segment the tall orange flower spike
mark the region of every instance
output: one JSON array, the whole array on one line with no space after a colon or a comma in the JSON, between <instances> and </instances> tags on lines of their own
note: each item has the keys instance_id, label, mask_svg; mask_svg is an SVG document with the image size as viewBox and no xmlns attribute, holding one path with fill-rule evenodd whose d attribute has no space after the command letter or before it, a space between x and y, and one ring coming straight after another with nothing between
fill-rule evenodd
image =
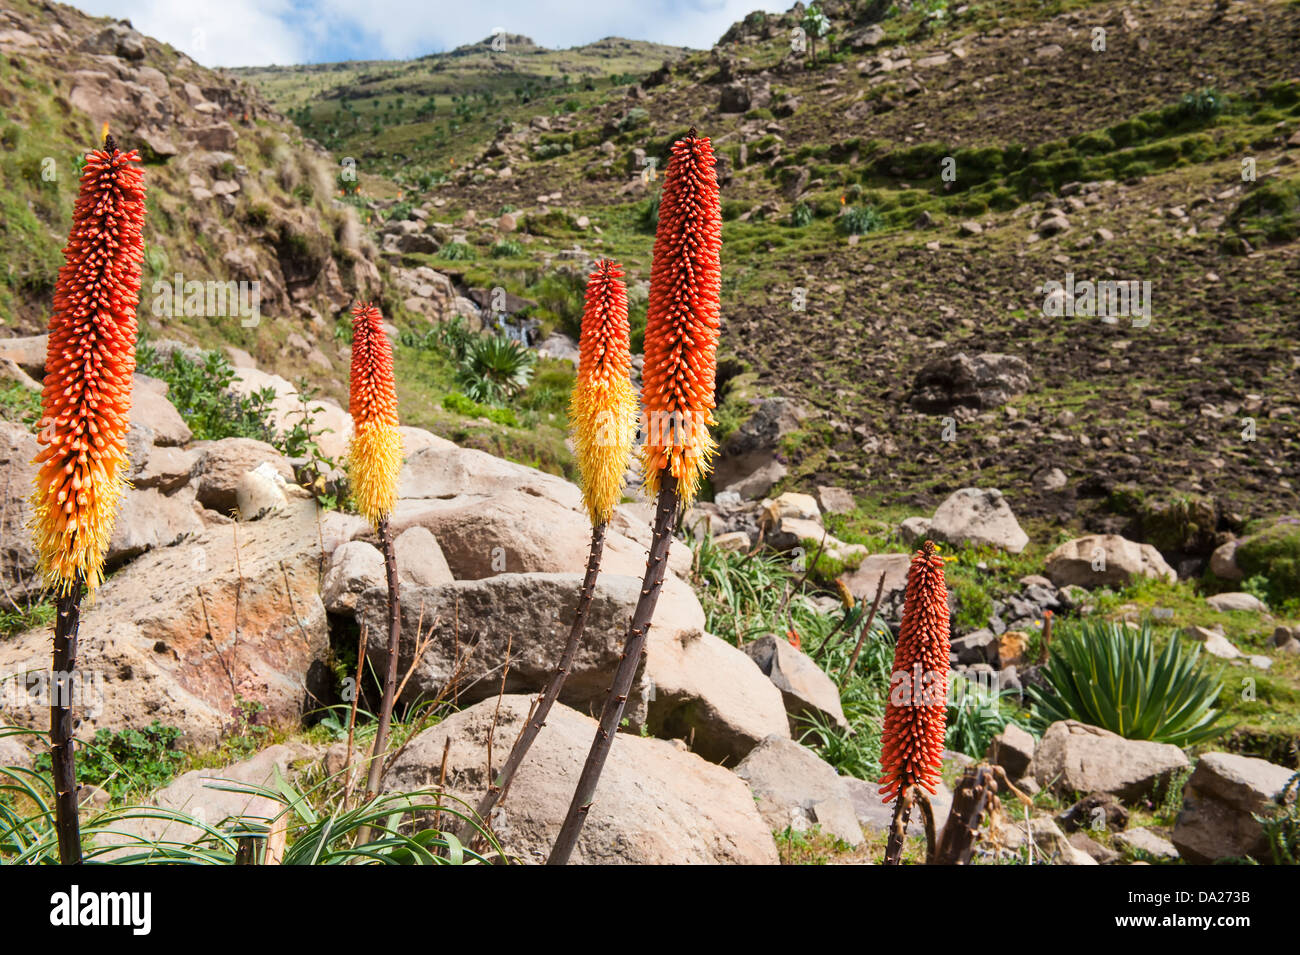
<instances>
[{"instance_id":1,"label":"tall orange flower spike","mask_svg":"<svg viewBox=\"0 0 1300 955\"><path fill-rule=\"evenodd\" d=\"M589 276L580 339L580 360L570 403L570 417L573 422L576 454L582 479L584 500L593 526L606 522L619 502L634 433L637 399L629 378L631 364L627 296L620 264L600 259Z\"/></svg>"},{"instance_id":2,"label":"tall orange flower spike","mask_svg":"<svg viewBox=\"0 0 1300 955\"><path fill-rule=\"evenodd\" d=\"M142 263L145 192L137 151L122 152L107 135L102 149L89 152L82 174L64 261L57 278L50 321L39 438L42 447L33 463L39 466L34 481L32 530L40 569L48 584L65 596L80 577L92 593L101 582L103 562L118 507L126 486L128 432Z\"/></svg>"},{"instance_id":3,"label":"tall orange flower spike","mask_svg":"<svg viewBox=\"0 0 1300 955\"><path fill-rule=\"evenodd\" d=\"M662 470L667 469L677 480L679 496L686 507L695 499L702 477L709 472L716 445L709 432L714 404L716 353L720 323L720 282L721 210L712 143L692 132L674 144L662 188L648 304L642 396L647 430L642 451L647 493L657 494Z\"/></svg>"},{"instance_id":4,"label":"tall orange flower spike","mask_svg":"<svg viewBox=\"0 0 1300 955\"><path fill-rule=\"evenodd\" d=\"M350 411L354 426L350 452L350 474L354 500L360 513L376 526L391 513L396 503L399 473L402 465L402 440L398 427L397 402L391 345L384 330L380 310L369 303L358 303L353 310L353 337L350 376Z\"/></svg>"},{"instance_id":5,"label":"tall orange flower spike","mask_svg":"<svg viewBox=\"0 0 1300 955\"><path fill-rule=\"evenodd\" d=\"M914 783L934 794L939 777L945 736L947 688L949 668L949 617L943 560L934 544L927 540L913 557L909 571L900 633L895 653L889 701L886 710L882 742L882 796L886 803Z\"/></svg>"}]
</instances>

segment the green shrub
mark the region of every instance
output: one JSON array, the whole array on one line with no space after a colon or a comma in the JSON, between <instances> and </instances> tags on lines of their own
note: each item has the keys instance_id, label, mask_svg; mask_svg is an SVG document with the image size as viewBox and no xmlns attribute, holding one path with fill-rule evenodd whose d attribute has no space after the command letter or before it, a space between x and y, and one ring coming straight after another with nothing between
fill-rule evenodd
<instances>
[{"instance_id":1,"label":"green shrub","mask_svg":"<svg viewBox=\"0 0 1300 955\"><path fill-rule=\"evenodd\" d=\"M837 221L837 226L842 233L849 235L862 235L883 228L885 222L876 210L868 206L852 206L847 208Z\"/></svg>"},{"instance_id":2,"label":"green shrub","mask_svg":"<svg viewBox=\"0 0 1300 955\"><path fill-rule=\"evenodd\" d=\"M77 769L80 782L93 784L106 790L116 800L130 792L150 792L170 782L185 762L185 755L175 747L182 731L177 728L163 725L156 720L142 730L128 729L116 732L103 728L97 730L91 742L78 746ZM49 752L41 752L34 758L33 767L40 772L48 772L51 768Z\"/></svg>"},{"instance_id":3,"label":"green shrub","mask_svg":"<svg viewBox=\"0 0 1300 955\"><path fill-rule=\"evenodd\" d=\"M519 258L523 257L525 253L524 248L521 243L515 240L503 240L493 244L490 255L494 258Z\"/></svg>"},{"instance_id":4,"label":"green shrub","mask_svg":"<svg viewBox=\"0 0 1300 955\"><path fill-rule=\"evenodd\" d=\"M649 200L639 215L638 224L641 231L653 234L657 231L659 216L660 197L657 195Z\"/></svg>"},{"instance_id":5,"label":"green shrub","mask_svg":"<svg viewBox=\"0 0 1300 955\"><path fill-rule=\"evenodd\" d=\"M518 426L517 418L511 409L491 407L479 403L458 392L453 392L443 396L442 405L444 409L464 416L474 418L483 417L497 424L514 427Z\"/></svg>"},{"instance_id":6,"label":"green shrub","mask_svg":"<svg viewBox=\"0 0 1300 955\"><path fill-rule=\"evenodd\" d=\"M1042 671L1047 687L1029 686L1035 724L1040 729L1058 720L1071 719L1106 729L1129 739L1152 740L1185 747L1221 734L1218 724L1222 714L1213 707L1224 685L1206 672L1203 662L1198 665L1200 646L1188 651L1176 636L1170 638L1163 652L1157 653L1149 622L1133 633L1126 625L1112 622L1086 622L1077 630L1060 630L1051 646L1049 661Z\"/></svg>"},{"instance_id":7,"label":"green shrub","mask_svg":"<svg viewBox=\"0 0 1300 955\"><path fill-rule=\"evenodd\" d=\"M137 347L137 371L164 380L169 385L168 398L191 429L195 440L217 440L229 437L249 437L275 444L276 434L270 422L270 409L275 396L274 389L268 387L245 397L229 390L236 375L225 356L215 351L203 352L201 363L193 362L177 349L166 359L160 358L150 344L142 343Z\"/></svg>"},{"instance_id":8,"label":"green shrub","mask_svg":"<svg viewBox=\"0 0 1300 955\"><path fill-rule=\"evenodd\" d=\"M477 253L473 246L462 242L449 242L439 250L438 255L445 260L462 261L476 259Z\"/></svg>"},{"instance_id":9,"label":"green shrub","mask_svg":"<svg viewBox=\"0 0 1300 955\"><path fill-rule=\"evenodd\" d=\"M471 343L458 369L457 378L467 397L480 404L500 406L511 397L527 387L531 379L536 362L536 354L520 343L499 335L485 335Z\"/></svg>"},{"instance_id":10,"label":"green shrub","mask_svg":"<svg viewBox=\"0 0 1300 955\"><path fill-rule=\"evenodd\" d=\"M813 220L813 209L807 204L802 202L795 205L791 212L790 219L790 226L797 228L803 228L810 224Z\"/></svg>"}]
</instances>

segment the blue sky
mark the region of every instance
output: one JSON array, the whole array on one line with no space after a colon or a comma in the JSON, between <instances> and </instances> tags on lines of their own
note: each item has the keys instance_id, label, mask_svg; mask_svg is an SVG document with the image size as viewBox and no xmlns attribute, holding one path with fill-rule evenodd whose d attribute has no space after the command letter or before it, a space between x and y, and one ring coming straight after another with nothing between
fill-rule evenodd
<instances>
[{"instance_id":1,"label":"blue sky","mask_svg":"<svg viewBox=\"0 0 1300 955\"><path fill-rule=\"evenodd\" d=\"M755 9L784 10L794 3L757 0L555 0L464 0L458 2L402 0L73 0L74 5L90 14L130 20L136 29L173 45L208 67L323 62L351 59L407 58L442 51L485 38L496 28L527 36L546 47L565 48L615 36L700 48L709 48L729 25Z\"/></svg>"}]
</instances>

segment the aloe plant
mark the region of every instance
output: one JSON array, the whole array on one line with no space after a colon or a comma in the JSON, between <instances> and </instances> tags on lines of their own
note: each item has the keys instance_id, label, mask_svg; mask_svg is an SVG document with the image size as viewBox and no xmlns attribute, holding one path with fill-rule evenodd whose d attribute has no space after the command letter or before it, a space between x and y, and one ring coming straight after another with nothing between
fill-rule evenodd
<instances>
[{"instance_id":1,"label":"aloe plant","mask_svg":"<svg viewBox=\"0 0 1300 955\"><path fill-rule=\"evenodd\" d=\"M1103 728L1129 739L1150 740L1187 746L1220 734L1221 711L1214 708L1223 683L1207 672L1198 646L1188 650L1175 635L1160 652L1148 622L1135 632L1118 623L1084 623L1079 630L1059 634L1051 646L1049 660L1041 672L1048 686L1029 686L1035 722L1042 727L1059 720L1072 719Z\"/></svg>"}]
</instances>

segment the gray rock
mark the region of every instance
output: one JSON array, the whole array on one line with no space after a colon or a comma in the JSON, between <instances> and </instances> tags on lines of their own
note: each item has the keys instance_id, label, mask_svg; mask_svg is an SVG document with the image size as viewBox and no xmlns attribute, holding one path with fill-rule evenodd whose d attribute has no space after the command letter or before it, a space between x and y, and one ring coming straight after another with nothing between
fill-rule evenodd
<instances>
[{"instance_id":1,"label":"gray rock","mask_svg":"<svg viewBox=\"0 0 1300 955\"><path fill-rule=\"evenodd\" d=\"M1010 780L1016 781L1028 773L1033 757L1037 741L1030 733L1015 724L1010 724L990 742L986 756L990 762L1003 768Z\"/></svg>"},{"instance_id":2,"label":"gray rock","mask_svg":"<svg viewBox=\"0 0 1300 955\"><path fill-rule=\"evenodd\" d=\"M1050 725L1038 745L1031 766L1031 773L1044 788L1053 788L1060 792L1108 793L1126 800L1135 800L1149 795L1178 771L1190 765L1182 750L1171 744L1125 739L1109 731L1072 720L1064 720Z\"/></svg>"},{"instance_id":3,"label":"gray rock","mask_svg":"<svg viewBox=\"0 0 1300 955\"><path fill-rule=\"evenodd\" d=\"M1170 841L1149 829L1140 828L1117 833L1114 838L1114 842L1121 847L1150 856L1160 861L1172 861L1179 858L1179 852Z\"/></svg>"},{"instance_id":4,"label":"gray rock","mask_svg":"<svg viewBox=\"0 0 1300 955\"><path fill-rule=\"evenodd\" d=\"M850 777L842 777L848 787L858 821L864 830L885 833L890 827L894 810L894 802L884 803L879 793L879 784ZM944 783L939 782L935 793L929 796L935 820L936 838L942 829L950 813L952 801L952 793ZM924 836L924 829L919 810L913 810L907 829L909 836Z\"/></svg>"},{"instance_id":5,"label":"gray rock","mask_svg":"<svg viewBox=\"0 0 1300 955\"><path fill-rule=\"evenodd\" d=\"M981 353L972 358L963 352L950 357L935 359L925 365L917 375L909 401L916 410L928 413L943 413L960 406L977 409L989 409L1001 406L1013 397L1027 391L1030 385L1030 370L1025 361L1015 356L992 353Z\"/></svg>"},{"instance_id":6,"label":"gray rock","mask_svg":"<svg viewBox=\"0 0 1300 955\"><path fill-rule=\"evenodd\" d=\"M788 827L802 831L815 824L825 832L856 846L864 840L848 788L834 769L805 747L787 738L769 737L761 742L736 766L735 773L749 784L760 813L771 829L781 831Z\"/></svg>"},{"instance_id":7,"label":"gray rock","mask_svg":"<svg viewBox=\"0 0 1300 955\"><path fill-rule=\"evenodd\" d=\"M1092 839L1085 833L1081 831L1068 836L1068 841L1074 848L1083 852L1092 858L1100 865L1112 864L1121 858L1120 853L1103 846Z\"/></svg>"},{"instance_id":8,"label":"gray rock","mask_svg":"<svg viewBox=\"0 0 1300 955\"><path fill-rule=\"evenodd\" d=\"M1001 492L996 489L963 488L950 495L934 513L928 535L931 539L955 545L988 546L1019 554L1027 545L1030 539L1020 526Z\"/></svg>"},{"instance_id":9,"label":"gray rock","mask_svg":"<svg viewBox=\"0 0 1300 955\"><path fill-rule=\"evenodd\" d=\"M827 486L817 486L816 491L816 499L823 513L836 514L848 513L856 509L856 502L852 494L844 488Z\"/></svg>"},{"instance_id":10,"label":"gray rock","mask_svg":"<svg viewBox=\"0 0 1300 955\"><path fill-rule=\"evenodd\" d=\"M1267 612L1267 606L1253 595L1246 593L1220 593L1206 598L1207 604L1213 609L1220 612Z\"/></svg>"},{"instance_id":11,"label":"gray rock","mask_svg":"<svg viewBox=\"0 0 1300 955\"><path fill-rule=\"evenodd\" d=\"M199 449L199 456L193 472L197 479L197 499L204 507L226 515L238 508L237 487L243 474L267 462L286 482L293 480L292 469L282 454L268 443L248 438L231 437L204 444Z\"/></svg>"},{"instance_id":12,"label":"gray rock","mask_svg":"<svg viewBox=\"0 0 1300 955\"><path fill-rule=\"evenodd\" d=\"M1124 586L1135 576L1164 579L1172 583L1178 576L1153 546L1128 540L1116 534L1102 535L1087 535L1067 542L1059 546L1048 555L1045 561L1047 575L1057 587L1078 586L1087 588Z\"/></svg>"},{"instance_id":13,"label":"gray rock","mask_svg":"<svg viewBox=\"0 0 1300 955\"><path fill-rule=\"evenodd\" d=\"M1202 755L1184 790L1184 802L1170 839L1183 858L1192 863L1210 863L1222 858L1250 856L1261 862L1272 862L1263 828L1254 817L1276 807L1283 791L1295 771L1261 759L1226 753L1216 752ZM1290 800L1295 800L1295 787L1291 787Z\"/></svg>"},{"instance_id":14,"label":"gray rock","mask_svg":"<svg viewBox=\"0 0 1300 955\"><path fill-rule=\"evenodd\" d=\"M1244 572L1237 566L1235 554L1240 541L1232 540L1221 545L1212 552L1210 559L1210 570L1215 576L1225 580L1236 581L1244 579Z\"/></svg>"},{"instance_id":15,"label":"gray rock","mask_svg":"<svg viewBox=\"0 0 1300 955\"><path fill-rule=\"evenodd\" d=\"M810 657L791 646L788 641L769 634L745 645L744 650L780 691L790 720L792 735L798 734L806 725L807 716L812 715L846 729L850 728L842 709L839 692L835 683Z\"/></svg>"}]
</instances>

